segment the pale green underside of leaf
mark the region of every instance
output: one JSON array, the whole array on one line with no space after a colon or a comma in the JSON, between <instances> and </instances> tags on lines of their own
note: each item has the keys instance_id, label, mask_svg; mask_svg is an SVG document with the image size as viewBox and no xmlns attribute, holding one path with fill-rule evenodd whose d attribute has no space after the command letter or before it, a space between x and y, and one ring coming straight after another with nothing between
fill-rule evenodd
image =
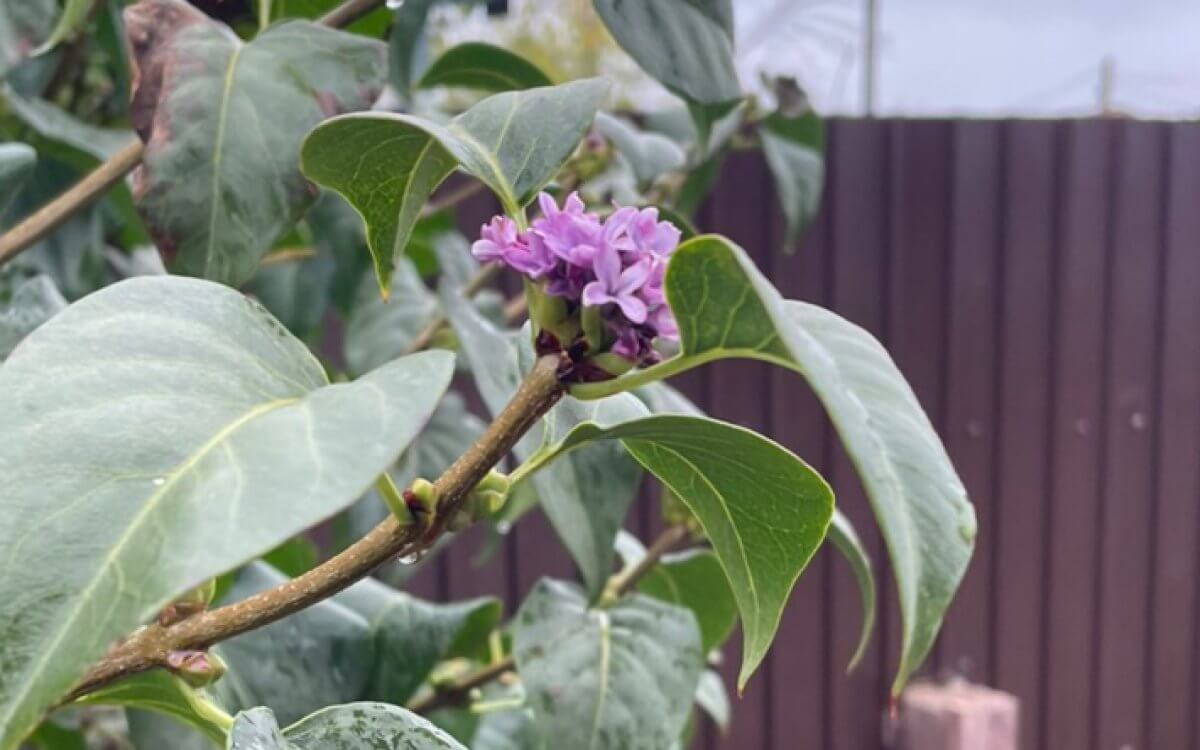
<instances>
[{"instance_id":1,"label":"pale green underside of leaf","mask_svg":"<svg viewBox=\"0 0 1200 750\"><path fill-rule=\"evenodd\" d=\"M22 339L59 311L66 307L67 303L50 277L42 273L28 278L17 281L7 302L0 302L0 361L3 361Z\"/></svg>"},{"instance_id":2,"label":"pale green underside of leaf","mask_svg":"<svg viewBox=\"0 0 1200 750\"><path fill-rule=\"evenodd\" d=\"M515 216L552 179L589 127L608 85L600 79L585 79L565 84L503 93L488 97L444 125L410 115L378 113L352 114L334 118L315 128L305 141L301 153L302 169L309 178L342 194L366 222L368 242L382 290L388 290L393 264L403 253L420 212L430 195L456 167L483 181L499 198L506 212Z\"/></svg>"},{"instance_id":3,"label":"pale green underside of leaf","mask_svg":"<svg viewBox=\"0 0 1200 750\"><path fill-rule=\"evenodd\" d=\"M297 155L306 131L332 113L368 108L382 87L387 72L384 44L305 21L287 21L272 26L244 45L227 28L200 15L176 32L154 29L162 38L141 63L153 66L152 54L170 60L155 101L142 101L156 93L135 91L134 123L146 144L137 203L161 248L173 257L174 271L237 285L249 279L277 238L299 219L317 194L300 173ZM150 0L153 4L168 5L175 0ZM155 23L153 14L143 23Z\"/></svg>"},{"instance_id":4,"label":"pale green underside of leaf","mask_svg":"<svg viewBox=\"0 0 1200 750\"><path fill-rule=\"evenodd\" d=\"M657 380L717 359L739 357L758 359L797 371L804 376L828 412L860 476L885 539L896 580L903 620L901 660L893 688L897 693L929 652L951 599L967 567L973 549L976 521L964 488L938 436L911 389L882 345L866 331L818 305L784 300L741 249L724 238L706 234L683 243L673 256L665 279L667 297L681 328L682 353L671 360L615 381L571 389L574 396L593 397Z\"/></svg>"},{"instance_id":5,"label":"pale green underside of leaf","mask_svg":"<svg viewBox=\"0 0 1200 750\"><path fill-rule=\"evenodd\" d=\"M779 445L751 431L716 420L678 415L657 415L606 426L585 421L571 431L546 460L596 440L619 440L635 459L677 495L699 520L727 575L741 615L745 635L739 687L743 687L768 652L790 593L797 579L825 537L833 509L833 494L823 479L804 462Z\"/></svg>"},{"instance_id":6,"label":"pale green underside of leaf","mask_svg":"<svg viewBox=\"0 0 1200 750\"><path fill-rule=\"evenodd\" d=\"M353 703L328 707L309 716L281 731L270 709L257 708L242 712L237 716L229 739L228 750L401 750L467 750L461 744L423 718L400 707L381 703Z\"/></svg>"},{"instance_id":7,"label":"pale green underside of leaf","mask_svg":"<svg viewBox=\"0 0 1200 750\"><path fill-rule=\"evenodd\" d=\"M53 0L19 0L15 2L0 3L0 76L4 76L13 68L29 56L39 44L43 42L51 32L56 19L57 5Z\"/></svg>"},{"instance_id":8,"label":"pale green underside of leaf","mask_svg":"<svg viewBox=\"0 0 1200 750\"><path fill-rule=\"evenodd\" d=\"M32 54L41 54L53 48L63 41L73 37L86 24L88 15L92 5L92 0L66 0L61 13L49 37Z\"/></svg>"},{"instance_id":9,"label":"pale green underside of leaf","mask_svg":"<svg viewBox=\"0 0 1200 750\"><path fill-rule=\"evenodd\" d=\"M427 88L440 85L466 87L495 93L553 85L553 81L533 63L504 48L481 42L467 42L451 48L445 52L425 71L417 85L418 88Z\"/></svg>"},{"instance_id":10,"label":"pale green underside of leaf","mask_svg":"<svg viewBox=\"0 0 1200 750\"><path fill-rule=\"evenodd\" d=\"M640 184L648 184L663 174L683 168L686 162L686 155L682 147L669 138L659 133L638 131L634 126L617 117L601 112L596 116L596 130L613 144L618 151L626 158Z\"/></svg>"},{"instance_id":11,"label":"pale green underside of leaf","mask_svg":"<svg viewBox=\"0 0 1200 750\"><path fill-rule=\"evenodd\" d=\"M825 176L823 123L815 113L809 112L799 117L790 118L778 113L772 114L760 124L759 133L765 158L774 180L787 225L785 249L791 249L791 242L814 217L818 208Z\"/></svg>"},{"instance_id":12,"label":"pale green underside of leaf","mask_svg":"<svg viewBox=\"0 0 1200 750\"><path fill-rule=\"evenodd\" d=\"M177 677L162 669L155 669L123 680L103 688L76 701L75 705L111 705L153 711L168 716L198 731L216 747L225 747L231 717L212 704L206 696Z\"/></svg>"},{"instance_id":13,"label":"pale green underside of leaf","mask_svg":"<svg viewBox=\"0 0 1200 750\"><path fill-rule=\"evenodd\" d=\"M535 586L514 619L513 652L543 747L579 750L648 750L667 747L680 735L688 716L704 660L696 621L689 611L642 595L633 595L606 609L589 609L586 597L570 584L544 579Z\"/></svg>"},{"instance_id":14,"label":"pale green underside of leaf","mask_svg":"<svg viewBox=\"0 0 1200 750\"><path fill-rule=\"evenodd\" d=\"M650 75L676 94L701 105L719 105L739 98L741 93L733 60L733 23L731 3L727 0L658 0L651 2L636 0L594 0L595 9L622 48Z\"/></svg>"},{"instance_id":15,"label":"pale green underside of leaf","mask_svg":"<svg viewBox=\"0 0 1200 750\"><path fill-rule=\"evenodd\" d=\"M847 667L847 671L853 670L860 662L865 653L870 641L876 617L876 586L870 559L859 537L849 520L836 509L829 530L829 537L839 551L850 565L860 592L860 599L863 612L859 641Z\"/></svg>"},{"instance_id":16,"label":"pale green underside of leaf","mask_svg":"<svg viewBox=\"0 0 1200 750\"><path fill-rule=\"evenodd\" d=\"M131 131L96 126L81 120L64 110L42 99L23 97L8 85L3 90L3 97L14 115L43 138L65 144L102 161L109 158L120 149L131 144L136 138Z\"/></svg>"},{"instance_id":17,"label":"pale green underside of leaf","mask_svg":"<svg viewBox=\"0 0 1200 750\"><path fill-rule=\"evenodd\" d=\"M23 143L12 142L8 143L0 143L0 220L4 215L19 191L31 174L37 160L36 152L33 148Z\"/></svg>"},{"instance_id":18,"label":"pale green underside of leaf","mask_svg":"<svg viewBox=\"0 0 1200 750\"><path fill-rule=\"evenodd\" d=\"M111 642L148 619L175 596L270 549L351 503L397 458L431 414L453 371L453 356L435 351L398 360L351 384L327 385L320 363L258 305L231 288L185 277L139 277L104 288L64 310L24 340L0 369L0 624L0 748L10 750Z\"/></svg>"}]
</instances>

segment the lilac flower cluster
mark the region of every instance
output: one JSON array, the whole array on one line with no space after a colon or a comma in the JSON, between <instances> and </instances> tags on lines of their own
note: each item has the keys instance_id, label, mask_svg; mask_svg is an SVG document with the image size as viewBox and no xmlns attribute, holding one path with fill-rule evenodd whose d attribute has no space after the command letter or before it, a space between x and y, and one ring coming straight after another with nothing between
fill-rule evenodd
<instances>
[{"instance_id":1,"label":"lilac flower cluster","mask_svg":"<svg viewBox=\"0 0 1200 750\"><path fill-rule=\"evenodd\" d=\"M565 300L572 310L598 308L605 327L606 350L639 366L658 360L651 343L657 338L678 341L678 328L663 294L663 279L668 259L679 243L680 231L669 222L659 220L657 208L621 207L602 220L597 214L585 211L585 205L576 193L569 195L560 209L552 197L543 192L538 199L542 213L525 232L519 232L513 220L499 215L482 227L481 238L472 245L473 255L482 262L500 261L538 283L545 294Z\"/></svg>"}]
</instances>

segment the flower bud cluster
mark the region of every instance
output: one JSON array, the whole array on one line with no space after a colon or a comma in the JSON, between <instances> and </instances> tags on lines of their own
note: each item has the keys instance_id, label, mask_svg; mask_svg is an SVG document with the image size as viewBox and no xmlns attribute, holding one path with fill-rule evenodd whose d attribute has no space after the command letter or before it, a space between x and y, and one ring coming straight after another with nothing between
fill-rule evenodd
<instances>
[{"instance_id":1,"label":"flower bud cluster","mask_svg":"<svg viewBox=\"0 0 1200 750\"><path fill-rule=\"evenodd\" d=\"M481 238L472 245L473 255L482 262L498 261L524 275L531 283L526 292L539 298L530 300L530 314L542 331L551 333L562 350L570 350L583 340L585 356L605 365L606 377L621 373L615 371L654 363L660 357L653 346L656 340L678 341L678 327L664 296L663 281L668 259L679 243L681 231L667 221L660 221L657 208L622 207L603 218L587 210L576 192L568 196L561 208L549 194L542 193L538 199L542 214L523 232L509 217L497 216L481 228Z\"/></svg>"}]
</instances>

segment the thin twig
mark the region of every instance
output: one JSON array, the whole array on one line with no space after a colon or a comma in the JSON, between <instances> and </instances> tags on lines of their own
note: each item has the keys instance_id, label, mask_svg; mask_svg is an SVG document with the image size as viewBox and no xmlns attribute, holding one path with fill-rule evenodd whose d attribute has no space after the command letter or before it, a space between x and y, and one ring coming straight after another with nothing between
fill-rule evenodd
<instances>
[{"instance_id":1,"label":"thin twig","mask_svg":"<svg viewBox=\"0 0 1200 750\"><path fill-rule=\"evenodd\" d=\"M409 703L407 708L416 713L426 713L442 707L461 704L473 690L491 682L514 670L516 666L513 656L509 655L454 682L427 693ZM632 589L661 559L667 553L687 538L688 530L684 525L675 525L667 528L652 542L645 555L637 564L611 577L605 587L605 596L620 597Z\"/></svg>"},{"instance_id":2,"label":"thin twig","mask_svg":"<svg viewBox=\"0 0 1200 750\"><path fill-rule=\"evenodd\" d=\"M119 181L141 161L144 149L140 141L134 140L61 195L32 214L0 237L0 265L4 264L55 229L79 210L98 198L113 185Z\"/></svg>"},{"instance_id":3,"label":"thin twig","mask_svg":"<svg viewBox=\"0 0 1200 750\"><path fill-rule=\"evenodd\" d=\"M652 543L641 560L626 570L614 575L608 582L605 588L605 593L615 598L623 595L632 589L661 559L664 555L672 550L687 537L688 531L685 525L674 525L666 528Z\"/></svg>"},{"instance_id":4,"label":"thin twig","mask_svg":"<svg viewBox=\"0 0 1200 750\"><path fill-rule=\"evenodd\" d=\"M299 261L308 260L314 258L317 254L315 249L311 247L290 247L276 250L263 257L259 264L260 268L289 263L295 261Z\"/></svg>"},{"instance_id":5,"label":"thin twig","mask_svg":"<svg viewBox=\"0 0 1200 750\"><path fill-rule=\"evenodd\" d=\"M267 625L334 595L364 577L390 559L426 550L444 530L447 522L460 509L470 490L508 453L525 432L561 398L565 390L558 377L559 357L552 355L539 358L509 402L473 445L435 482L439 502L437 514L427 530L415 522L403 523L392 515L345 551L298 577L233 604L196 615L169 626L149 625L119 644L86 674L67 700L82 696L118 679L164 665L170 651L203 649L242 633Z\"/></svg>"},{"instance_id":6,"label":"thin twig","mask_svg":"<svg viewBox=\"0 0 1200 750\"><path fill-rule=\"evenodd\" d=\"M76 212L89 205L140 164L144 155L144 145L137 140L115 154L75 185L23 220L0 237L0 265L7 263L34 243L55 229ZM335 28L344 27L383 4L383 0L348 0L320 18L320 23Z\"/></svg>"}]
</instances>

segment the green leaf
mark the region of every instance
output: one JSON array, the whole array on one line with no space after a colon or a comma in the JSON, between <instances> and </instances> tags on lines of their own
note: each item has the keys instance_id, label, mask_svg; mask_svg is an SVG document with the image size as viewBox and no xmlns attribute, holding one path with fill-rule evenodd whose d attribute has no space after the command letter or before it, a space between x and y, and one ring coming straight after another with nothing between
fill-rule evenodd
<instances>
[{"instance_id":1,"label":"green leaf","mask_svg":"<svg viewBox=\"0 0 1200 750\"><path fill-rule=\"evenodd\" d=\"M483 715L480 719L474 735L469 745L472 750L527 750L538 747L538 738L533 713L527 707L513 710L490 712Z\"/></svg>"},{"instance_id":2,"label":"green leaf","mask_svg":"<svg viewBox=\"0 0 1200 750\"><path fill-rule=\"evenodd\" d=\"M450 391L444 397L420 435L412 442L390 473L396 487L408 487L417 477L434 478L439 476L470 447L487 426L481 419L468 411L462 398L458 393ZM374 489L337 519L335 540L340 549L361 538L385 518L390 513ZM386 580L393 583L422 566L398 564L391 566ZM430 554L423 561L430 559Z\"/></svg>"},{"instance_id":3,"label":"green leaf","mask_svg":"<svg viewBox=\"0 0 1200 750\"><path fill-rule=\"evenodd\" d=\"M244 287L245 291L255 297L297 337L306 339L320 332L329 299L328 291L336 271L336 259L322 250L314 250L313 254L300 256L260 267L254 276Z\"/></svg>"},{"instance_id":4,"label":"green leaf","mask_svg":"<svg viewBox=\"0 0 1200 750\"><path fill-rule=\"evenodd\" d=\"M554 455L553 446L581 421L618 422L646 415L646 407L631 395L624 394L588 405L567 396L518 445L514 453L525 463L512 477L516 486L529 473L542 508L577 565L590 593L598 594L613 569L613 542L636 495L643 473L619 445L594 445L538 471L547 461L537 457ZM524 371L518 350L520 334L499 331L469 306L451 289L443 288L443 307L463 346L482 398L494 416L505 407Z\"/></svg>"},{"instance_id":5,"label":"green leaf","mask_svg":"<svg viewBox=\"0 0 1200 750\"><path fill-rule=\"evenodd\" d=\"M405 0L394 13L392 27L389 37L389 80L394 89L403 96L408 96L420 75L421 69L428 64L428 43L426 31L426 24L429 12L438 0Z\"/></svg>"},{"instance_id":6,"label":"green leaf","mask_svg":"<svg viewBox=\"0 0 1200 750\"><path fill-rule=\"evenodd\" d=\"M733 58L733 13L731 0L657 0L653 2L638 2L631 0L594 0L594 7L618 43L650 75L674 93L689 101L703 105L721 105L740 98L741 93Z\"/></svg>"},{"instance_id":7,"label":"green leaf","mask_svg":"<svg viewBox=\"0 0 1200 750\"><path fill-rule=\"evenodd\" d=\"M0 361L4 360L26 336L65 307L67 303L50 277L39 274L15 282L10 293L0 288Z\"/></svg>"},{"instance_id":8,"label":"green leaf","mask_svg":"<svg viewBox=\"0 0 1200 750\"><path fill-rule=\"evenodd\" d=\"M502 607L496 599L475 599L443 605L425 602L368 577L330 599L287 618L219 645L217 650L231 668L228 675L216 685L216 695L228 709L243 709L260 705L268 706L285 722L294 721L329 704L375 699L396 704L407 702L438 662L455 657L475 657L486 644L487 636L499 623ZM267 565L253 564L242 571L228 597L233 602L288 580Z\"/></svg>"},{"instance_id":9,"label":"green leaf","mask_svg":"<svg viewBox=\"0 0 1200 750\"><path fill-rule=\"evenodd\" d=\"M86 23L94 0L66 0L61 14L50 35L33 53L35 55L44 53L62 42L75 37Z\"/></svg>"},{"instance_id":10,"label":"green leaf","mask_svg":"<svg viewBox=\"0 0 1200 750\"><path fill-rule=\"evenodd\" d=\"M337 597L338 602L356 612L367 620L373 637L376 659L364 698L403 705L413 695L439 661L460 657L475 657L485 653L488 635L499 625L502 607L497 599L475 599L445 604L427 603L368 578L358 583Z\"/></svg>"},{"instance_id":11,"label":"green leaf","mask_svg":"<svg viewBox=\"0 0 1200 750\"><path fill-rule=\"evenodd\" d=\"M124 711L131 745L138 750L161 750L166 747L172 750L214 750L225 748L226 744L224 740L218 745L203 734L180 723L176 719L157 712L131 708Z\"/></svg>"},{"instance_id":12,"label":"green leaf","mask_svg":"<svg viewBox=\"0 0 1200 750\"><path fill-rule=\"evenodd\" d=\"M830 526L829 537L851 567L859 588L863 615L859 641L856 650L849 663L847 670L853 670L861 660L869 644L876 616L876 587L870 559L861 541L849 520L836 509Z\"/></svg>"},{"instance_id":13,"label":"green leaf","mask_svg":"<svg viewBox=\"0 0 1200 750\"><path fill-rule=\"evenodd\" d=\"M34 734L29 737L26 744L33 750L89 750L87 740L83 732L77 729L59 725L52 720L46 720Z\"/></svg>"},{"instance_id":14,"label":"green leaf","mask_svg":"<svg viewBox=\"0 0 1200 750\"><path fill-rule=\"evenodd\" d=\"M290 577L296 577L315 567L319 561L319 552L315 544L306 535L300 535L288 540L262 556L262 560L277 570Z\"/></svg>"},{"instance_id":15,"label":"green leaf","mask_svg":"<svg viewBox=\"0 0 1200 750\"><path fill-rule=\"evenodd\" d=\"M666 295L681 328L681 353L673 359L617 380L571 389L578 397L598 397L674 374L706 362L729 357L760 359L800 372L824 405L858 471L883 534L894 570L903 620L901 659L893 689L897 694L930 650L950 601L964 573L973 549L977 522L965 491L937 434L905 379L881 344L866 331L831 312L810 304L784 300L741 249L726 239L709 234L683 243L673 256L665 278Z\"/></svg>"},{"instance_id":16,"label":"green leaf","mask_svg":"<svg viewBox=\"0 0 1200 750\"><path fill-rule=\"evenodd\" d=\"M266 250L299 219L316 194L300 173L296 155L306 131L332 113L368 108L382 88L385 76L385 50L383 44L306 21L287 21L272 26L244 45L230 31L179 0L142 0L126 10L127 33L133 44L140 84L134 92L131 120L147 146L136 190L139 206L161 249L173 258L174 271L237 285L251 278Z\"/></svg>"},{"instance_id":17,"label":"green leaf","mask_svg":"<svg viewBox=\"0 0 1200 750\"><path fill-rule=\"evenodd\" d=\"M52 0L21 0L17 2L6 2L0 5L0 77L6 76L11 69L30 56L38 45L51 33L57 12L57 3Z\"/></svg>"},{"instance_id":18,"label":"green leaf","mask_svg":"<svg viewBox=\"0 0 1200 750\"><path fill-rule=\"evenodd\" d=\"M0 143L0 219L2 219L19 191L33 171L37 158L35 150L26 144L14 143Z\"/></svg>"},{"instance_id":19,"label":"green leaf","mask_svg":"<svg viewBox=\"0 0 1200 750\"><path fill-rule=\"evenodd\" d=\"M237 714L230 736L228 750L400 750L467 750L462 745L420 716L399 707L380 703L353 703L325 708L281 731L270 709L257 708Z\"/></svg>"},{"instance_id":20,"label":"green leaf","mask_svg":"<svg viewBox=\"0 0 1200 750\"><path fill-rule=\"evenodd\" d=\"M543 579L537 583L517 614L513 628L513 652L539 734L548 747L612 750L619 748L667 748L679 734L687 721L704 659L695 618L688 611L636 593L605 609L591 609L581 592L569 584Z\"/></svg>"},{"instance_id":21,"label":"green leaf","mask_svg":"<svg viewBox=\"0 0 1200 750\"><path fill-rule=\"evenodd\" d=\"M495 93L553 85L553 81L533 63L504 48L482 42L467 42L451 48L445 52L426 70L417 84L417 88L428 88L439 85L471 88Z\"/></svg>"},{"instance_id":22,"label":"green leaf","mask_svg":"<svg viewBox=\"0 0 1200 750\"><path fill-rule=\"evenodd\" d=\"M75 701L76 705L112 705L150 710L160 713L197 730L218 746L224 746L232 718L209 700L206 696L166 670L156 669L126 678Z\"/></svg>"},{"instance_id":23,"label":"green leaf","mask_svg":"<svg viewBox=\"0 0 1200 750\"><path fill-rule=\"evenodd\" d=\"M43 710L61 696L114 639L127 634L179 594L258 555L353 502L397 458L428 418L450 378L453 356L432 351L399 360L355 382L328 386L320 364L268 314L237 291L205 281L163 276L134 278L108 287L67 308L26 338L0 368L0 545L8 561L0 575L0 622L10 623L0 647L0 749L9 750L36 725Z\"/></svg>"},{"instance_id":24,"label":"green leaf","mask_svg":"<svg viewBox=\"0 0 1200 750\"><path fill-rule=\"evenodd\" d=\"M365 372L404 353L420 332L439 315L440 309L436 296L427 288L408 257L397 258L392 279L393 294L385 299L380 297L376 281L365 275L360 282L357 300L347 321L343 344L348 371L352 374Z\"/></svg>"},{"instance_id":25,"label":"green leaf","mask_svg":"<svg viewBox=\"0 0 1200 750\"><path fill-rule=\"evenodd\" d=\"M727 576L741 616L745 635L739 688L743 687L767 653L778 627L784 606L795 582L826 535L833 508L833 495L825 481L805 463L778 444L744 428L711 419L664 414L606 426L588 421L577 426L542 460L546 461L594 440L620 440L628 452L686 504L701 524Z\"/></svg>"},{"instance_id":26,"label":"green leaf","mask_svg":"<svg viewBox=\"0 0 1200 750\"><path fill-rule=\"evenodd\" d=\"M588 129L608 85L599 79L587 79L560 85L498 94L485 99L444 125L407 114L364 113L339 116L317 126L305 140L301 153L303 172L311 179L342 194L365 219L368 241L381 289L388 290L393 265L403 253L421 209L436 187L458 166L482 181L496 194L507 212L515 216L554 176Z\"/></svg>"},{"instance_id":27,"label":"green leaf","mask_svg":"<svg viewBox=\"0 0 1200 750\"><path fill-rule=\"evenodd\" d=\"M824 179L824 127L820 117L810 110L801 116L791 117L777 112L770 115L759 124L759 134L766 161L774 180L787 225L786 235L788 248L800 232L815 215L820 201Z\"/></svg>"},{"instance_id":28,"label":"green leaf","mask_svg":"<svg viewBox=\"0 0 1200 750\"><path fill-rule=\"evenodd\" d=\"M654 132L643 133L621 119L602 112L597 114L595 123L597 131L609 141L630 164L639 183L644 185L652 182L663 174L684 168L686 161L686 155L682 147L666 136Z\"/></svg>"},{"instance_id":29,"label":"green leaf","mask_svg":"<svg viewBox=\"0 0 1200 750\"><path fill-rule=\"evenodd\" d=\"M701 632L702 644L705 654L721 646L732 632L737 621L738 611L737 603L717 556L710 551L699 549L666 556L642 578L638 585L640 592L691 610L696 617Z\"/></svg>"},{"instance_id":30,"label":"green leaf","mask_svg":"<svg viewBox=\"0 0 1200 750\"><path fill-rule=\"evenodd\" d=\"M714 723L723 734L727 733L730 725L732 711L729 698L720 674L712 670L706 670L700 677L695 696L695 702L712 719Z\"/></svg>"}]
</instances>

